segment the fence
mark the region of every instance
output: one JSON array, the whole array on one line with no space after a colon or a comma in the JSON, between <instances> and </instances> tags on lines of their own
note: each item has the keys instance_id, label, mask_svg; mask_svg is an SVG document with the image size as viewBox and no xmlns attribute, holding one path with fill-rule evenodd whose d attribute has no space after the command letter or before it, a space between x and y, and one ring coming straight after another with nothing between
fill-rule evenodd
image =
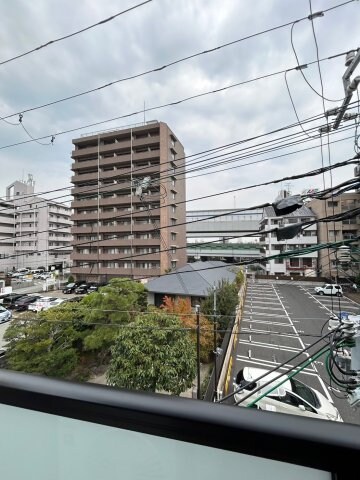
<instances>
[{"instance_id":1,"label":"fence","mask_svg":"<svg viewBox=\"0 0 360 480\"><path fill-rule=\"evenodd\" d=\"M203 400L212 401L214 397L216 391L218 396L222 396L228 390L232 366L232 356L233 350L236 346L242 316L243 304L244 306L247 283L245 277L245 280L239 291L239 302L235 318L229 326L228 330L225 335L222 344L222 354L217 356L216 371L220 373L218 377L219 379L216 386L215 372L213 371Z\"/></svg>"},{"instance_id":2,"label":"fence","mask_svg":"<svg viewBox=\"0 0 360 480\"><path fill-rule=\"evenodd\" d=\"M231 339L231 333L233 329L235 320L235 316L229 323L228 328L223 338L222 343L217 355L215 356L216 368L217 369L213 368L206 391L204 395L203 400L212 402L213 401L216 389L216 383L218 378L218 374L222 369L228 347L229 343ZM215 374L217 371L217 378L215 378Z\"/></svg>"}]
</instances>

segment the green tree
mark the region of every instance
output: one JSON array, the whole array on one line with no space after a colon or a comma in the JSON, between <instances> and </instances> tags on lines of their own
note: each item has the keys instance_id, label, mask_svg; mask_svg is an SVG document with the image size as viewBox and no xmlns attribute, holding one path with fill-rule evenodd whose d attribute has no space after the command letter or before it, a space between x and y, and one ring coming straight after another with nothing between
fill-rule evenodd
<instances>
[{"instance_id":1,"label":"green tree","mask_svg":"<svg viewBox=\"0 0 360 480\"><path fill-rule=\"evenodd\" d=\"M219 282L216 288L217 302L217 306L218 324L220 329L226 329L229 323L231 317L235 315L235 311L238 304L238 288L236 284L224 280ZM209 290L209 296L201 302L201 311L206 315L212 315L214 303L213 290Z\"/></svg>"},{"instance_id":2,"label":"green tree","mask_svg":"<svg viewBox=\"0 0 360 480\"><path fill-rule=\"evenodd\" d=\"M126 328L121 329L111 350L112 357L107 375L109 384L121 388L149 391L167 391L177 395L191 387L195 377L196 365L196 356L195 349L186 330L182 328L180 319L175 316L156 312L146 315L140 315Z\"/></svg>"},{"instance_id":3,"label":"green tree","mask_svg":"<svg viewBox=\"0 0 360 480\"><path fill-rule=\"evenodd\" d=\"M238 289L240 289L240 288L244 282L244 274L243 270L239 269L236 274L236 277L235 282Z\"/></svg>"},{"instance_id":4,"label":"green tree","mask_svg":"<svg viewBox=\"0 0 360 480\"><path fill-rule=\"evenodd\" d=\"M7 342L7 359L8 365L11 369L31 373L35 373L53 377L68 377L77 365L79 354L79 345L85 333L79 326L83 315L80 310L69 304L40 313L37 317L29 312L18 319L14 319L11 325L7 330L4 337Z\"/></svg>"},{"instance_id":5,"label":"green tree","mask_svg":"<svg viewBox=\"0 0 360 480\"><path fill-rule=\"evenodd\" d=\"M108 285L85 297L81 302L86 311L84 323L89 325L89 333L84 340L84 346L85 350L96 351L101 351L99 358L102 362L108 356L110 346L113 344L118 332L116 324L122 325L130 322L134 319L138 312L146 310L147 304L147 292L145 288L141 283L129 279L115 278L110 280Z\"/></svg>"}]
</instances>

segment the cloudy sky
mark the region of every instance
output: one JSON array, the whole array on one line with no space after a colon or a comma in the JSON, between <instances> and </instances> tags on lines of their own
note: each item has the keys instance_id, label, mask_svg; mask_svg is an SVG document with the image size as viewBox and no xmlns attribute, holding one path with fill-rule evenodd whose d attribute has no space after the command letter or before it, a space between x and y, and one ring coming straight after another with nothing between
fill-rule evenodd
<instances>
[{"instance_id":1,"label":"cloudy sky","mask_svg":"<svg viewBox=\"0 0 360 480\"><path fill-rule=\"evenodd\" d=\"M165 64L186 56L221 45L269 28L296 20L309 14L309 0L155 0L110 22L1 66L0 115L5 116ZM131 80L79 98L24 114L22 122L33 137L48 136L42 142L49 143L52 134L142 110L145 101L146 107L153 107L296 66L290 42L290 26L252 38L135 80ZM296 122L284 81L284 74L272 77L148 113L145 120L157 119L168 123L183 144L188 155L260 135ZM74 2L70 0L14 0L1 3L0 62L117 13L139 2L135 0L85 0ZM241 157L233 163L202 171L202 176L190 178L197 173L188 173L187 190L188 199L308 171L322 166L318 139L308 139L304 143L253 157L248 150L242 150ZM32 173L36 182L36 191L40 192L70 186L72 139L84 133L142 122L144 116L140 114L92 128L86 128L73 134L57 135L53 146L43 146L34 142L19 146L0 149L1 162L0 193L4 194L5 186ZM321 59L359 47L360 3L353 2L314 20ZM271 186L190 203L187 209L246 207L273 200L280 186ZM288 79L300 120L320 114L323 110L322 99L309 88L298 71L288 73ZM344 56L321 63L325 97L339 100L343 97L342 76L344 72ZM316 60L316 51L310 21L305 19L294 26L294 44L302 64ZM331 162L336 163L354 155L354 128L330 136L330 141L348 139L331 144ZM2 120L0 127L0 147L30 139L14 117L7 119L16 125L9 125ZM294 194L306 188L322 187L321 176L291 182L290 188ZM256 144L290 134L302 134L299 127L243 144L236 148L266 148ZM318 69L315 63L304 72L314 89L321 93ZM353 176L353 167L334 170L333 182L337 183ZM313 12L340 4L340 0L312 0ZM309 147L317 148L251 165L243 164ZM338 106L340 102L326 102L326 108ZM325 148L325 166L329 163Z\"/></svg>"}]
</instances>

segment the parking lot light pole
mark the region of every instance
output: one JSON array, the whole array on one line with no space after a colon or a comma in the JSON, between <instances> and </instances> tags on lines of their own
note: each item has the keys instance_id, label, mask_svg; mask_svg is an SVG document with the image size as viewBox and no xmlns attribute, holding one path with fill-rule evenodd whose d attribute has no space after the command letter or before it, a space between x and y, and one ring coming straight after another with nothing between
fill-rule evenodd
<instances>
[{"instance_id":1,"label":"parking lot light pole","mask_svg":"<svg viewBox=\"0 0 360 480\"><path fill-rule=\"evenodd\" d=\"M201 399L201 389L200 368L200 305L196 305L195 308L196 313L197 329L197 399Z\"/></svg>"}]
</instances>

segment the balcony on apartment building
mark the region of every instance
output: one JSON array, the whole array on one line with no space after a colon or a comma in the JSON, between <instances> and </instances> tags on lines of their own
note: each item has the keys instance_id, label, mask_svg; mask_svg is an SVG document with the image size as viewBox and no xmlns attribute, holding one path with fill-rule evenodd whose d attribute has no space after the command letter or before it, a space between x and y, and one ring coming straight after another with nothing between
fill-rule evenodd
<instances>
[{"instance_id":1,"label":"balcony on apartment building","mask_svg":"<svg viewBox=\"0 0 360 480\"><path fill-rule=\"evenodd\" d=\"M356 476L356 463L360 453L360 430L358 426L213 403L164 395L114 389L106 386L68 382L0 369L1 474L4 479L20 480L33 478L39 480L55 479L60 480L139 479L196 480L200 479L239 478L277 480L322 480L334 478L342 480Z\"/></svg>"}]
</instances>

